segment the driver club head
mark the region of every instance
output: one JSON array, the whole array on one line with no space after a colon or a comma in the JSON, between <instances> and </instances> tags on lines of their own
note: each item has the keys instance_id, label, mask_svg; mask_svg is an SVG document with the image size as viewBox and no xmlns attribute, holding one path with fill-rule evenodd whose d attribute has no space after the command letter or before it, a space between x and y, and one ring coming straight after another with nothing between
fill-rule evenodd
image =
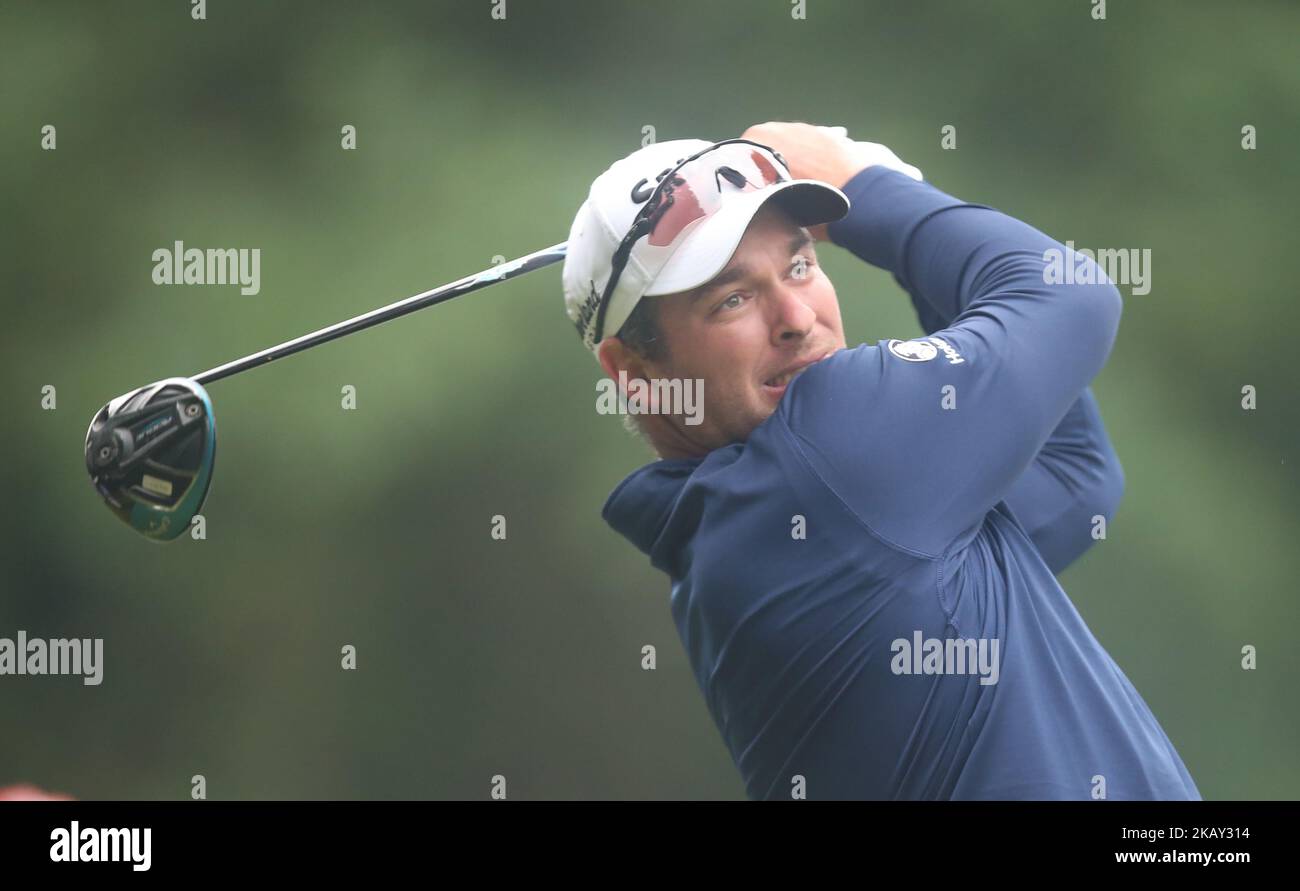
<instances>
[{"instance_id":1,"label":"driver club head","mask_svg":"<svg viewBox=\"0 0 1300 891\"><path fill-rule=\"evenodd\" d=\"M215 453L215 420L210 399L204 388L193 380L178 377L162 380L121 395L104 406L92 419L85 443L85 461L93 485L113 513L138 532L155 541L169 541L183 534L202 505L209 488Z\"/></svg>"}]
</instances>

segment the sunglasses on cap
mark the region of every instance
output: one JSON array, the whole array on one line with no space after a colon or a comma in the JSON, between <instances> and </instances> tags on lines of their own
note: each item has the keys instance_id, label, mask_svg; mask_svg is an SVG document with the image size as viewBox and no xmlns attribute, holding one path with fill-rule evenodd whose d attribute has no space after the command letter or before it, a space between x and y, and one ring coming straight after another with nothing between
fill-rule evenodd
<instances>
[{"instance_id":1,"label":"sunglasses on cap","mask_svg":"<svg viewBox=\"0 0 1300 891\"><path fill-rule=\"evenodd\" d=\"M723 201L723 181L738 191L756 191L787 180L780 170L789 173L789 166L778 152L767 146L746 139L736 138L717 142L657 174L657 184L651 187L648 179L642 179L632 188L631 197L634 202L645 201L613 255L610 276L601 295L595 323L594 339L597 343L603 338L606 311L621 275L637 242L645 237L649 246L671 255L689 224L715 213ZM750 170L749 176L739 168Z\"/></svg>"}]
</instances>

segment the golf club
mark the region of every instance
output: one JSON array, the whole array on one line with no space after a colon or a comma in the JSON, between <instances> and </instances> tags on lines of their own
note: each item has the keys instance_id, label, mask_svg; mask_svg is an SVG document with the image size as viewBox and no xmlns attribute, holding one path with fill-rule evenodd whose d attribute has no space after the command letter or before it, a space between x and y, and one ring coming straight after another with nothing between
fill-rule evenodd
<instances>
[{"instance_id":1,"label":"golf club","mask_svg":"<svg viewBox=\"0 0 1300 891\"><path fill-rule=\"evenodd\" d=\"M567 244L561 243L382 307L191 376L168 378L116 397L97 412L90 423L85 444L85 461L93 486L113 513L134 529L153 541L170 541L182 535L201 508L209 489L215 455L216 435L214 411L204 385L563 260Z\"/></svg>"}]
</instances>

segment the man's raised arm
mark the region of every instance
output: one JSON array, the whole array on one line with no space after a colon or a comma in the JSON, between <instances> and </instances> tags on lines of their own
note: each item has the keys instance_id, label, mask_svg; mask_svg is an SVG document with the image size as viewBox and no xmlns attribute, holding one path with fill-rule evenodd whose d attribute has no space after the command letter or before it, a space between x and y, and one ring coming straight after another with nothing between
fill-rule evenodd
<instances>
[{"instance_id":1,"label":"man's raised arm","mask_svg":"<svg viewBox=\"0 0 1300 891\"><path fill-rule=\"evenodd\" d=\"M867 525L898 544L927 553L939 553L1010 492L1107 358L1122 314L1119 291L1111 284L1052 284L1044 275L1044 252L1065 247L1032 227L986 206L968 204L897 171L875 165L854 175L843 187L855 206L848 217L829 226L830 238L872 264L889 270L904 289L952 324L917 342L891 341L852 350L808 374L787 396L786 420L809 461Z\"/></svg>"},{"instance_id":2,"label":"man's raised arm","mask_svg":"<svg viewBox=\"0 0 1300 891\"><path fill-rule=\"evenodd\" d=\"M1109 439L1092 389L1086 389L1066 413L1005 499L1054 573L1060 573L1095 543L1096 517L1103 517L1108 524L1113 517L1124 492L1124 471ZM915 293L909 295L923 331L930 336L949 326L954 321Z\"/></svg>"}]
</instances>

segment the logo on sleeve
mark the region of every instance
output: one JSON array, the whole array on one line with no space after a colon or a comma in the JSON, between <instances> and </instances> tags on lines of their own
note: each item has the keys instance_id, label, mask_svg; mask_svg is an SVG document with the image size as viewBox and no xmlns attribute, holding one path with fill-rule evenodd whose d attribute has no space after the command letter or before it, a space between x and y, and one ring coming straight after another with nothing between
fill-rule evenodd
<instances>
[{"instance_id":1,"label":"logo on sleeve","mask_svg":"<svg viewBox=\"0 0 1300 891\"><path fill-rule=\"evenodd\" d=\"M966 360L946 341L938 337L931 337L925 340L907 341L891 340L887 343L889 351L898 358L911 362L923 362L935 359L941 350L951 364L961 364Z\"/></svg>"},{"instance_id":2,"label":"logo on sleeve","mask_svg":"<svg viewBox=\"0 0 1300 891\"><path fill-rule=\"evenodd\" d=\"M929 340L941 350L943 351L950 364L961 364L966 360L947 342L941 338L937 337L930 337Z\"/></svg>"},{"instance_id":3,"label":"logo on sleeve","mask_svg":"<svg viewBox=\"0 0 1300 891\"><path fill-rule=\"evenodd\" d=\"M896 339L888 341L888 350L898 358L911 362L921 362L933 360L939 354L936 346L926 341L900 341Z\"/></svg>"}]
</instances>

